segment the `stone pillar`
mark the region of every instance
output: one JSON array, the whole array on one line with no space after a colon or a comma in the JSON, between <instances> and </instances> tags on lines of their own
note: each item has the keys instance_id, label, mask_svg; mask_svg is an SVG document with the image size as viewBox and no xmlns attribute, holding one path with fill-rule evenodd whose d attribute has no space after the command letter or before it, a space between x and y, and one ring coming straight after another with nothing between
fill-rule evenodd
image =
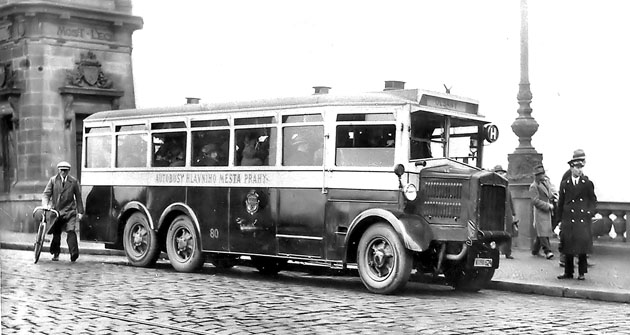
<instances>
[{"instance_id":1,"label":"stone pillar","mask_svg":"<svg viewBox=\"0 0 630 335\"><path fill-rule=\"evenodd\" d=\"M516 215L519 220L519 236L515 243L518 248L528 249L535 234L532 223L532 211L529 193L529 186L534 180L533 167L542 162L542 154L537 153L531 142L533 136L538 129L538 124L531 115L532 110L530 106L532 99L528 74L528 11L527 0L521 0L521 51L520 64L521 74L517 98L519 105L518 116L512 125L513 132L518 136L519 144L513 153L508 155L508 179L510 183L509 188L513 197Z\"/></svg>"},{"instance_id":2,"label":"stone pillar","mask_svg":"<svg viewBox=\"0 0 630 335\"><path fill-rule=\"evenodd\" d=\"M6 106L10 103L13 114L12 140L16 141L15 150L10 153L16 157L3 158L4 164L9 161L11 165L2 169L6 171L17 171L13 174L3 173L1 182L4 186L0 195L0 220L0 229L8 226L19 227L18 231L33 230L23 223L30 218L30 212L40 201L42 191L48 179L56 173L56 164L63 159L73 164L72 174L80 178L81 144L82 120L88 115L98 111L122 108L134 108L135 104L131 61L132 33L143 26L142 18L131 15L131 0L68 0L46 1L13 0L0 2L0 65L3 70L0 74L0 79L6 78L6 68L10 67L15 74L11 87L0 85L0 122L7 128ZM7 136L0 136L0 140L7 142Z\"/></svg>"}]
</instances>

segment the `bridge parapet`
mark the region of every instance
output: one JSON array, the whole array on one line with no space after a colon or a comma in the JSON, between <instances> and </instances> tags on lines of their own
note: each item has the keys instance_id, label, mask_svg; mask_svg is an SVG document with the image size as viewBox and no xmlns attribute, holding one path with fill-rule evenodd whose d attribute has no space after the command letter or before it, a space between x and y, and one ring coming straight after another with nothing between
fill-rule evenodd
<instances>
[{"instance_id":1,"label":"bridge parapet","mask_svg":"<svg viewBox=\"0 0 630 335\"><path fill-rule=\"evenodd\" d=\"M599 201L596 207L596 213L592 228L593 230L593 237L599 241L618 241L627 242L627 230L628 225L627 221L630 217L630 202L615 202Z\"/></svg>"}]
</instances>

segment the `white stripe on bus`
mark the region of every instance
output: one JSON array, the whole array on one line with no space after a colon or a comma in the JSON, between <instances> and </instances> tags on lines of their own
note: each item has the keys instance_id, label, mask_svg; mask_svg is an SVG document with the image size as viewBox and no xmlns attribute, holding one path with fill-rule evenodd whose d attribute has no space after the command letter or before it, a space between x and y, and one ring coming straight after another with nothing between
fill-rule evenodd
<instances>
[{"instance_id":1,"label":"white stripe on bus","mask_svg":"<svg viewBox=\"0 0 630 335\"><path fill-rule=\"evenodd\" d=\"M325 172L326 178L322 178L322 171L272 171L268 170L238 171L233 170L229 171L121 171L91 171L83 172L81 183L85 186L176 186L195 187L260 187L283 188L320 188L382 190L398 190L399 182L397 177L393 172L387 171L376 172L372 171L349 171L337 170Z\"/></svg>"}]
</instances>

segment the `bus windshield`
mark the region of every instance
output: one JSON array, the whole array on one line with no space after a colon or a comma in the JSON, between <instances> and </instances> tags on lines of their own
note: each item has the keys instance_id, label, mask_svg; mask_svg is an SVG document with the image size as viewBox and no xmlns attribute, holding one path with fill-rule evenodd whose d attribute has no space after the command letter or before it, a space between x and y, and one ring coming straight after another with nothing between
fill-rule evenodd
<instances>
[{"instance_id":1,"label":"bus windshield","mask_svg":"<svg viewBox=\"0 0 630 335\"><path fill-rule=\"evenodd\" d=\"M448 158L457 159L466 163L474 163L476 160L476 154L478 150L479 129L480 125L479 121L460 118L419 111L411 114L410 151L410 160L415 160L435 158Z\"/></svg>"}]
</instances>

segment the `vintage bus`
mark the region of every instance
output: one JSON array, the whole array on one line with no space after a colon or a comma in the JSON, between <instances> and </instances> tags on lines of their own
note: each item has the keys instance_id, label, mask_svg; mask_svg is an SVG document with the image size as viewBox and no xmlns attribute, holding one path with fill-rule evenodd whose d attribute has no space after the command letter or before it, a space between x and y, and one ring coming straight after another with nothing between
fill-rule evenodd
<instances>
[{"instance_id":1,"label":"vintage bus","mask_svg":"<svg viewBox=\"0 0 630 335\"><path fill-rule=\"evenodd\" d=\"M496 140L499 130L478 113L477 101L449 94L411 89L389 89L372 93L349 95L319 94L302 97L238 102L184 105L175 107L104 111L93 114L84 120L83 154L81 179L86 212L81 224L81 240L102 241L107 248L122 249L133 266L152 266L163 251L176 271L192 272L208 261L218 267L230 267L245 260L264 274L275 274L291 262L356 271L369 291L387 294L403 289L412 272L441 278L457 289L478 290L489 282L499 264L498 244L510 237L505 233L507 180L481 168L484 143Z\"/></svg>"}]
</instances>

